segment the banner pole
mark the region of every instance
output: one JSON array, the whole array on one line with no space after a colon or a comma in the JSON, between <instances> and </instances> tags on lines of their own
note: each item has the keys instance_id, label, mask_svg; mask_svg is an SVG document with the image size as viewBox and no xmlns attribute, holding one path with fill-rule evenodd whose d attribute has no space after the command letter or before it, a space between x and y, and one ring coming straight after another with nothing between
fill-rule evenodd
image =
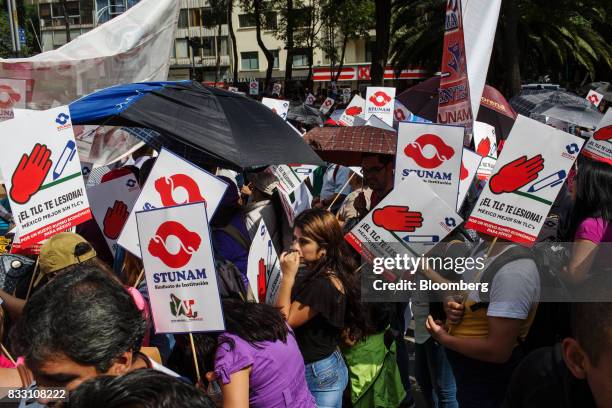
<instances>
[{"instance_id":1,"label":"banner pole","mask_svg":"<svg viewBox=\"0 0 612 408\"><path fill-rule=\"evenodd\" d=\"M145 271L144 268L143 268L138 276L136 281L135 282L133 286L135 288L137 288L141 281L143 277Z\"/></svg>"},{"instance_id":2,"label":"banner pole","mask_svg":"<svg viewBox=\"0 0 612 408\"><path fill-rule=\"evenodd\" d=\"M199 383L201 379L198 362L197 359L197 355L196 351L193 337L192 333L189 333L190 342L193 356L195 371L196 369L196 375L197 383Z\"/></svg>"},{"instance_id":3,"label":"banner pole","mask_svg":"<svg viewBox=\"0 0 612 408\"><path fill-rule=\"evenodd\" d=\"M328 205L327 211L330 211L333 206L336 202L344 190L353 178L355 175L355 173L353 172L347 181L336 195L334 199L329 206Z\"/></svg>"},{"instance_id":4,"label":"banner pole","mask_svg":"<svg viewBox=\"0 0 612 408\"><path fill-rule=\"evenodd\" d=\"M2 351L9 360L15 365L16 365L16 361L14 359L2 343L0 343L0 346Z\"/></svg>"},{"instance_id":5,"label":"banner pole","mask_svg":"<svg viewBox=\"0 0 612 408\"><path fill-rule=\"evenodd\" d=\"M39 271L38 264L39 266L39 257L37 257L37 258L29 285L27 293L25 299L26 303L28 301L33 285L33 283Z\"/></svg>"}]
</instances>

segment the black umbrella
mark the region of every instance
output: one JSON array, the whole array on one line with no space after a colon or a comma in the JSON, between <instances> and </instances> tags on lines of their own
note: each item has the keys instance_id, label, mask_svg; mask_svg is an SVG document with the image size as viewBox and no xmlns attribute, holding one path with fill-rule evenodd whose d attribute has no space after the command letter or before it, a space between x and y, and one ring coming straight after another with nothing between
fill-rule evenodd
<instances>
[{"instance_id":1,"label":"black umbrella","mask_svg":"<svg viewBox=\"0 0 612 408\"><path fill-rule=\"evenodd\" d=\"M73 124L96 124L150 129L157 132L141 139L157 148L163 146L195 163L216 165L228 168L237 169L262 167L274 164L300 163L319 165L324 164L313 150L306 144L284 120L262 104L238 94L188 81L177 82L143 83L116 86L93 93L75 102L70 105Z\"/></svg>"},{"instance_id":2,"label":"black umbrella","mask_svg":"<svg viewBox=\"0 0 612 408\"><path fill-rule=\"evenodd\" d=\"M287 119L302 123L305 125L314 126L322 125L324 122L324 117L318 109L311 107L302 103L298 105L291 105L288 110Z\"/></svg>"}]
</instances>

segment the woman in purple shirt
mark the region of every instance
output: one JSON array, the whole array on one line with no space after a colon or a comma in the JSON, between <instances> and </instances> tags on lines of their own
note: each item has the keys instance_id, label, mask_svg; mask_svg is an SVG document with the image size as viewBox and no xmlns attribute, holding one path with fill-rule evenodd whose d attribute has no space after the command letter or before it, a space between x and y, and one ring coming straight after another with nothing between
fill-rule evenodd
<instances>
[{"instance_id":1,"label":"woman in purple shirt","mask_svg":"<svg viewBox=\"0 0 612 408\"><path fill-rule=\"evenodd\" d=\"M226 332L214 334L198 334L194 336L198 350L209 381L217 381L221 386L223 398L223 407L230 408L286 408L315 408L315 403L306 383L304 362L293 333L278 310L269 305L246 302L240 300L228 299L223 301L223 309L226 327Z\"/></svg>"}]
</instances>

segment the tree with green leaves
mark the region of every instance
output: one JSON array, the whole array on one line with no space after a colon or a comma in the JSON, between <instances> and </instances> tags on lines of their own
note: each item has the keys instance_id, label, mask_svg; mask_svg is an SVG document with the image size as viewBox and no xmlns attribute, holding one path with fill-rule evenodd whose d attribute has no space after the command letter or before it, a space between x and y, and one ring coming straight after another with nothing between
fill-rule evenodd
<instances>
[{"instance_id":1,"label":"tree with green leaves","mask_svg":"<svg viewBox=\"0 0 612 408\"><path fill-rule=\"evenodd\" d=\"M203 21L204 26L209 28L216 27L217 31L215 38L216 61L214 81L215 85L220 77L221 41L222 25L226 23L227 15L227 0L209 0L211 11L210 20Z\"/></svg>"},{"instance_id":2,"label":"tree with green leaves","mask_svg":"<svg viewBox=\"0 0 612 408\"><path fill-rule=\"evenodd\" d=\"M232 67L233 81L232 81L234 85L238 83L238 62L237 47L235 33L233 27L233 22L232 18L234 6L233 0L227 0L227 16L226 16L228 27L229 36L231 41L232 55Z\"/></svg>"},{"instance_id":3,"label":"tree with green leaves","mask_svg":"<svg viewBox=\"0 0 612 408\"><path fill-rule=\"evenodd\" d=\"M269 10L269 6L262 0L242 0L241 2L243 10L253 15L256 31L256 37L259 48L261 49L265 57L267 63L266 74L264 85L265 92L269 92L272 86L271 81L274 61L274 57L271 51L266 46L261 35L261 31L264 26L266 16L266 12Z\"/></svg>"},{"instance_id":4,"label":"tree with green leaves","mask_svg":"<svg viewBox=\"0 0 612 408\"><path fill-rule=\"evenodd\" d=\"M383 85L384 79L384 74L389 57L390 39L390 33L392 17L394 8L391 0L375 0L375 19L376 39L374 48L372 51L372 58L370 72L371 81L372 85L377 86Z\"/></svg>"}]
</instances>

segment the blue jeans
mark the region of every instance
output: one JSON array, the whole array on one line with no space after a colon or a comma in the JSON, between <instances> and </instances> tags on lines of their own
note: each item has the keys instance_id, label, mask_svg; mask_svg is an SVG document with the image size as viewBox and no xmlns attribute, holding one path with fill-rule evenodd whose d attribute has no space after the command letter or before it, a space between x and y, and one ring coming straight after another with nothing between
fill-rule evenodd
<instances>
[{"instance_id":1,"label":"blue jeans","mask_svg":"<svg viewBox=\"0 0 612 408\"><path fill-rule=\"evenodd\" d=\"M434 408L458 408L458 403L456 397L456 387L454 374L446 356L445 349L430 337L424 344L415 344L415 375L421 391L427 402L429 407Z\"/></svg>"},{"instance_id":2,"label":"blue jeans","mask_svg":"<svg viewBox=\"0 0 612 408\"><path fill-rule=\"evenodd\" d=\"M306 365L305 367L307 384L310 391L314 397L318 408L342 408L342 403L343 393L348 383L348 371L342 356L340 352L336 350L333 354L326 358Z\"/></svg>"}]
</instances>

